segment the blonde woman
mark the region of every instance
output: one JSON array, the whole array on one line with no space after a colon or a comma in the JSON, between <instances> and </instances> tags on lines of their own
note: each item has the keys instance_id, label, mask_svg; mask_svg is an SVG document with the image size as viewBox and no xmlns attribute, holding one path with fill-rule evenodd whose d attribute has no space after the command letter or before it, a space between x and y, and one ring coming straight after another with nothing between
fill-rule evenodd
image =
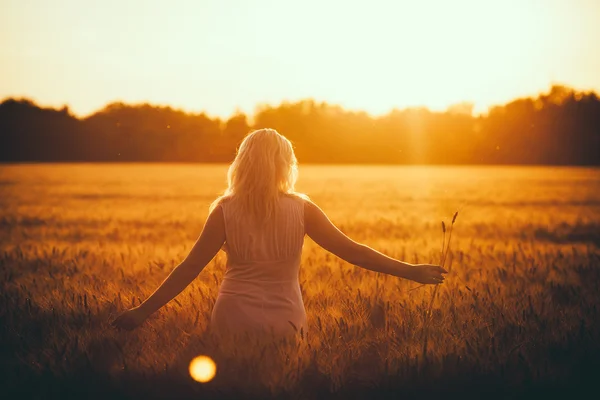
<instances>
[{"instance_id":1,"label":"blonde woman","mask_svg":"<svg viewBox=\"0 0 600 400\"><path fill-rule=\"evenodd\" d=\"M391 258L365 245L355 242L335 227L322 210L304 195L296 192L294 188L298 174L296 158L290 141L273 129L261 129L252 132L245 137L228 172L228 187L224 194L214 201L202 232L185 260L178 265L154 293L140 305L121 314L112 324L120 328L133 329L186 288L222 248L227 254L226 270L211 317L211 328L218 332L266 332L285 335L301 328L306 329L306 315L298 279L302 247L305 234L326 250L356 266L425 284L443 283L445 270L437 265L422 264L414 265Z\"/></svg>"}]
</instances>

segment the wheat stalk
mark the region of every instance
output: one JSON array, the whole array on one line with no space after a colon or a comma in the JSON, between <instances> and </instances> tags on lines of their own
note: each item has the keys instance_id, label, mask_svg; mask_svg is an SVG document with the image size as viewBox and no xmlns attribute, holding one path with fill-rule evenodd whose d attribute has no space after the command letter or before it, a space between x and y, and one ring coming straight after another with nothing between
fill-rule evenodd
<instances>
[{"instance_id":1,"label":"wheat stalk","mask_svg":"<svg viewBox=\"0 0 600 400\"><path fill-rule=\"evenodd\" d=\"M423 360L425 360L427 355L428 342L429 324L431 319L432 307L440 285L435 285L437 286L433 289L432 296L425 314L425 319L423 329ZM451 225L449 231L449 235L447 245L445 241L446 227L444 221L442 221L442 226L443 236L441 256L440 266L444 268L448 255L450 251L450 247L454 223L455 223L458 213L458 211L456 211L452 218Z\"/></svg>"}]
</instances>

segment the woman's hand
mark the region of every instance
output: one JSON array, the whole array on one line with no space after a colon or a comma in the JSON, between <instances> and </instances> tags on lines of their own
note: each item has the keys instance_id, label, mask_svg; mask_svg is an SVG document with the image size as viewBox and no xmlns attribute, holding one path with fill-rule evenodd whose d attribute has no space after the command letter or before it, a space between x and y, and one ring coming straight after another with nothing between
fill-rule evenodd
<instances>
[{"instance_id":1,"label":"woman's hand","mask_svg":"<svg viewBox=\"0 0 600 400\"><path fill-rule=\"evenodd\" d=\"M439 284L444 281L444 277L445 276L441 275L449 272L438 265L426 264L415 264L413 270L411 271L409 279L419 283L426 284Z\"/></svg>"},{"instance_id":2,"label":"woman's hand","mask_svg":"<svg viewBox=\"0 0 600 400\"><path fill-rule=\"evenodd\" d=\"M110 324L119 329L132 330L136 328L142 324L146 320L147 316L139 307L135 307L131 309L124 312L117 317L117 318Z\"/></svg>"}]
</instances>

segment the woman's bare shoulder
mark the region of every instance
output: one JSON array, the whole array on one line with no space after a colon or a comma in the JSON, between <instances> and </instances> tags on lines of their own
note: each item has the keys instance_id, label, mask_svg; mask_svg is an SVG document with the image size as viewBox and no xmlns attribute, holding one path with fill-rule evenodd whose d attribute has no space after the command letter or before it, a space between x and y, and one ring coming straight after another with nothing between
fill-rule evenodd
<instances>
[{"instance_id":1,"label":"woman's bare shoulder","mask_svg":"<svg viewBox=\"0 0 600 400\"><path fill-rule=\"evenodd\" d=\"M293 192L291 193L284 193L284 197L303 205L308 202L311 202L309 196L303 193L297 192Z\"/></svg>"},{"instance_id":2,"label":"woman's bare shoulder","mask_svg":"<svg viewBox=\"0 0 600 400\"><path fill-rule=\"evenodd\" d=\"M229 195L223 195L218 197L217 197L211 205L210 209L213 210L220 206L224 206L225 205L231 201L231 196Z\"/></svg>"}]
</instances>

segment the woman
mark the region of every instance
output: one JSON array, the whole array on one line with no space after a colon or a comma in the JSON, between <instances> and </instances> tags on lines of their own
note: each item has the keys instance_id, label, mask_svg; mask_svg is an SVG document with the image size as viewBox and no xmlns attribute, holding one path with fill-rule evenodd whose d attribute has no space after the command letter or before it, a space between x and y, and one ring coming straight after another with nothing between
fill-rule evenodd
<instances>
[{"instance_id":1,"label":"woman","mask_svg":"<svg viewBox=\"0 0 600 400\"><path fill-rule=\"evenodd\" d=\"M294 187L297 177L297 161L290 141L273 129L261 129L252 132L245 137L228 172L228 190L211 205L209 215L201 234L185 260L178 265L154 293L140 305L121 314L113 323L117 328L132 329L137 327L149 316L176 296L191 283L222 247L227 255L227 267L211 317L211 328L217 331L250 332L268 331L277 334L286 334L306 327L306 316L298 280L301 251L305 234L325 249L352 264L374 271L388 274L426 284L443 283L445 270L439 266L426 264L415 265L396 260L352 240L334 226L322 210L304 195L295 192Z\"/></svg>"}]
</instances>

